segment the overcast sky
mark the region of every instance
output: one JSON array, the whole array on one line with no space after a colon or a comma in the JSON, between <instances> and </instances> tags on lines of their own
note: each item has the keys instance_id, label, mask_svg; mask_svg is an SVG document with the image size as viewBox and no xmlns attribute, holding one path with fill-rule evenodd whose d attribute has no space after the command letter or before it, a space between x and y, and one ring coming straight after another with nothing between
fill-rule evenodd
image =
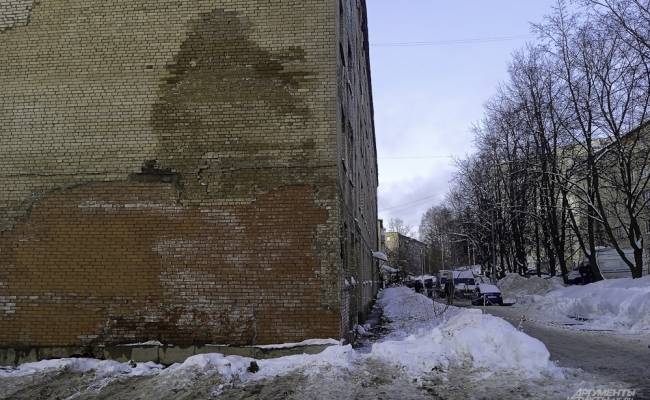
<instances>
[{"instance_id":1,"label":"overcast sky","mask_svg":"<svg viewBox=\"0 0 650 400\"><path fill-rule=\"evenodd\" d=\"M484 104L494 93L499 83L507 79L507 65L513 51L524 46L527 40L531 40L530 22L539 22L550 12L555 0L368 0L373 87L379 163L379 214L386 222L393 217L399 217L414 227L418 226L422 214L431 206L440 202L446 193L455 168L453 158L462 157L473 152L471 125L481 118ZM433 45L410 45L418 42L433 42Z\"/></svg>"}]
</instances>

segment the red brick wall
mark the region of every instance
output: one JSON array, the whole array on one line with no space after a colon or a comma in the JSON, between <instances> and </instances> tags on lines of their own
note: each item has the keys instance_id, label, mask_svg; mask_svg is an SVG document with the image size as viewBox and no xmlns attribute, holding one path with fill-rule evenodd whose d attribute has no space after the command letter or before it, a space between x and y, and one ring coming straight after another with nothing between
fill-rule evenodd
<instances>
[{"instance_id":1,"label":"red brick wall","mask_svg":"<svg viewBox=\"0 0 650 400\"><path fill-rule=\"evenodd\" d=\"M0 311L0 343L11 346L32 345L55 346L100 343L112 344L156 339L166 343L184 344L201 343L260 344L300 340L313 337L339 337L339 312L321 308L319 268L315 245L316 226L326 223L326 211L314 205L314 190L307 186L285 187L259 197L253 204L227 207L182 207L177 205L175 185L160 183L107 183L89 185L57 192L34 206L28 218L9 235L3 235L0 241L0 281L8 283L3 292L5 311Z\"/></svg>"}]
</instances>

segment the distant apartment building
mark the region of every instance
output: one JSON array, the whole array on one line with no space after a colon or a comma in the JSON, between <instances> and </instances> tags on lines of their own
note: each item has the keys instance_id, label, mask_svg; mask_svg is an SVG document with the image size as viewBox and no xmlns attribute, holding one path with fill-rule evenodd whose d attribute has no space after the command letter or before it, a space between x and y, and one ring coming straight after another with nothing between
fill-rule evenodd
<instances>
[{"instance_id":1,"label":"distant apartment building","mask_svg":"<svg viewBox=\"0 0 650 400\"><path fill-rule=\"evenodd\" d=\"M634 258L629 239L629 219L625 205L629 195L620 188L625 185L622 181L620 167L614 151L610 149L611 141L603 138L594 141L594 148L599 160L598 170L600 175L600 193L608 223L617 242L630 260ZM621 146L633 145L637 152L632 159L629 178L631 183L630 199L637 202L639 228L643 241L644 274L650 273L650 186L646 180L650 174L650 165L648 155L650 148L650 135L648 123L622 137L620 142ZM573 212L576 223L585 238L587 234L587 215L596 213L585 204L584 194L587 190L586 154L583 146L572 146L563 149L561 154L566 164L562 167L574 169L572 179L577 183L568 194L567 201ZM622 261L603 225L596 217L593 221L594 227L594 242L597 249L597 259L603 273L607 270L610 277L629 274L629 269ZM565 256L572 268L586 260L575 232L567 226ZM617 274L614 270L622 273Z\"/></svg>"},{"instance_id":2,"label":"distant apartment building","mask_svg":"<svg viewBox=\"0 0 650 400\"><path fill-rule=\"evenodd\" d=\"M626 173L623 178L620 160L615 157L616 151L610 151L601 158L605 168L601 167L600 171L603 176L601 180L602 198L608 222L616 241L626 255L627 259L634 261L634 254L631 242L639 243L643 254L643 274L650 274L650 144L650 121L628 133L620 139L621 150L629 158L630 166L623 169ZM634 209L637 214L638 232L642 240L639 240L630 223L631 219L625 206L628 201L635 205ZM603 232L606 245L610 247L610 257L620 258L609 237ZM607 151L607 143L602 151ZM621 264L623 270L628 266ZM600 230L605 231L601 225Z\"/></svg>"},{"instance_id":3,"label":"distant apartment building","mask_svg":"<svg viewBox=\"0 0 650 400\"><path fill-rule=\"evenodd\" d=\"M381 252L385 252L386 250L386 230L384 226L383 220L379 219L378 222L378 236L379 246L378 250Z\"/></svg>"},{"instance_id":4,"label":"distant apartment building","mask_svg":"<svg viewBox=\"0 0 650 400\"><path fill-rule=\"evenodd\" d=\"M417 240L396 232L386 232L386 250L389 260L390 265L399 269L405 275L421 275L430 273L427 261L427 257L428 253L426 244Z\"/></svg>"},{"instance_id":5,"label":"distant apartment building","mask_svg":"<svg viewBox=\"0 0 650 400\"><path fill-rule=\"evenodd\" d=\"M310 338L345 338L370 307L379 280L372 254L378 249L376 192L378 181L365 0L203 0L133 0L39 1L18 0L0 3L0 32L0 285L0 348L20 348L77 346L82 348L152 340L181 345L205 343L243 345L295 342Z\"/></svg>"}]
</instances>

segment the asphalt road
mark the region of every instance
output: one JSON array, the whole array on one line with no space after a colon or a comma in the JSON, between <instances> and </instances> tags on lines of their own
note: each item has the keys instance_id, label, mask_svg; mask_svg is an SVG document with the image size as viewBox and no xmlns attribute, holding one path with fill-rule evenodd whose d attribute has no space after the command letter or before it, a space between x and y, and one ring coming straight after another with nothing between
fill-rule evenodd
<instances>
[{"instance_id":1,"label":"asphalt road","mask_svg":"<svg viewBox=\"0 0 650 400\"><path fill-rule=\"evenodd\" d=\"M641 392L637 395L637 399L650 399L650 339L627 337L601 332L591 332L581 331L567 327L554 326L528 320L521 321L523 309L515 307L475 307L495 316L503 318L517 328L521 323L525 333L543 342L549 350L552 360L558 362L563 367L578 368L607 380L621 381L629 384L631 389L636 389Z\"/></svg>"}]
</instances>

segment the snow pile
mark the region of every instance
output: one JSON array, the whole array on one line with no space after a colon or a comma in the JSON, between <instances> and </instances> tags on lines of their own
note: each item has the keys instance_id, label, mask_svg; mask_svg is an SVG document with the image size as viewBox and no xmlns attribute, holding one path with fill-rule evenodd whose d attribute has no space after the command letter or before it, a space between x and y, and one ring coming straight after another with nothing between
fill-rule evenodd
<instances>
[{"instance_id":1,"label":"snow pile","mask_svg":"<svg viewBox=\"0 0 650 400\"><path fill-rule=\"evenodd\" d=\"M23 364L16 368L8 369L0 369L0 378L11 376L12 377L18 377L32 375L41 372L45 372L61 370L80 373L94 372L98 378L105 378L119 375L138 376L145 376L154 375L164 368L160 365L152 362L132 364L130 363L120 363L115 361L84 358L69 358L63 359L45 360L37 362Z\"/></svg>"},{"instance_id":2,"label":"snow pile","mask_svg":"<svg viewBox=\"0 0 650 400\"><path fill-rule=\"evenodd\" d=\"M388 326L391 332L391 337L396 338L402 338L411 334L414 330L421 329L430 329L442 321L437 318L431 299L425 296L416 293L412 290L406 287L387 288L382 291L378 299L378 304L383 310L383 316L389 321Z\"/></svg>"},{"instance_id":3,"label":"snow pile","mask_svg":"<svg viewBox=\"0 0 650 400\"><path fill-rule=\"evenodd\" d=\"M528 296L540 296L557 289L563 288L564 286L561 278L556 277L552 278L543 278L536 276L534 276L527 278L515 273L508 273L505 278L498 281L497 285L504 295L504 297L511 299L515 299L520 302L524 302L528 300Z\"/></svg>"},{"instance_id":4,"label":"snow pile","mask_svg":"<svg viewBox=\"0 0 650 400\"><path fill-rule=\"evenodd\" d=\"M474 369L511 372L524 377L559 376L559 370L549 360L549 353L542 343L518 331L504 320L473 310L450 307L443 313L445 306L437 303L435 310L432 300L405 287L384 289L377 302L383 307L384 315L389 321L388 327L390 332L382 342L374 343L368 352L356 352L350 345L344 346L328 339L327 344L338 344L329 347L319 354L301 354L272 359L259 360L238 356L227 356L217 353L196 355L166 369L154 363L136 364L83 359L66 359L27 364L10 371L0 371L0 378L8 376L22 376L59 369L82 373L92 371L105 383L118 376L134 376L155 375L162 379L177 378L193 381L197 376L218 375L223 383L237 383L265 379L297 372L309 376L316 376L331 371L346 373L371 361L378 361L399 367L411 377L419 378L430 375L435 370L444 370L458 366Z\"/></svg>"},{"instance_id":5,"label":"snow pile","mask_svg":"<svg viewBox=\"0 0 650 400\"><path fill-rule=\"evenodd\" d=\"M172 365L166 369L161 365L152 362L135 364L79 358L48 360L24 364L16 368L0 369L0 378L14 377L23 377L43 372L66 371L78 373L84 373L93 372L98 379L104 379L119 376L128 376L133 377L158 375L163 376L177 376L203 374L219 374L225 382L258 380L287 374L300 370L306 375L319 373L320 369L345 368L350 365L354 352L351 346L334 345L329 347L319 354L302 354L262 360L238 356L227 356L217 353L195 355L188 358L185 362ZM253 362L257 364L258 371L254 372L248 370Z\"/></svg>"},{"instance_id":6,"label":"snow pile","mask_svg":"<svg viewBox=\"0 0 650 400\"><path fill-rule=\"evenodd\" d=\"M317 374L323 369L342 368L348 367L354 354L353 347L336 345L329 347L319 354L300 354L271 359L257 360L252 358L237 356L227 356L217 353L197 355L189 358L183 363L173 365L162 372L163 375L172 374L185 374L208 373L221 375L226 382L238 381L243 382L268 378L284 375L300 370L306 375ZM259 371L253 372L248 370L253 362L257 364Z\"/></svg>"},{"instance_id":7,"label":"snow pile","mask_svg":"<svg viewBox=\"0 0 650 400\"><path fill-rule=\"evenodd\" d=\"M545 375L561 376L560 370L550 360L550 355L543 343L519 331L502 319L485 314L478 310L450 307L443 318L437 318L431 300L404 287L385 289L378 300L384 308L384 316L390 320L389 329L399 329L398 335L390 335L387 340L374 344L369 357L388 363L398 364L412 375L423 376L434 370L444 370L451 366L461 365L479 369L506 370L535 378Z\"/></svg>"},{"instance_id":8,"label":"snow pile","mask_svg":"<svg viewBox=\"0 0 650 400\"><path fill-rule=\"evenodd\" d=\"M611 330L624 333L648 333L650 329L650 276L638 279L627 278L607 280L582 286L570 286L553 291L543 296L536 297L529 310L534 314L553 320L573 319L581 321L586 329Z\"/></svg>"}]
</instances>

